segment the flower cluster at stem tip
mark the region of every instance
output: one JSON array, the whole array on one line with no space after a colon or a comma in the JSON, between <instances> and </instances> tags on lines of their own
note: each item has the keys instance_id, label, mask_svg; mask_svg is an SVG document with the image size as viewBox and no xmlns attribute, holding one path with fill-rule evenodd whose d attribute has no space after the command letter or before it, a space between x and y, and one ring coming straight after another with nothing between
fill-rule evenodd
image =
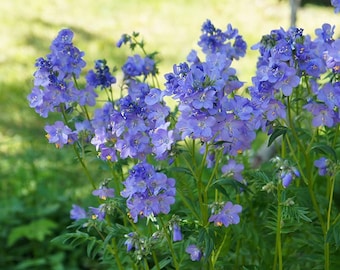
<instances>
[{"instance_id":1,"label":"flower cluster at stem tip","mask_svg":"<svg viewBox=\"0 0 340 270\"><path fill-rule=\"evenodd\" d=\"M260 52L256 72L246 96L239 91L245 84L238 79L235 69L231 67L232 62L246 55L247 45L238 31L229 24L224 32L217 28L208 19L202 26L202 34L198 42L201 52L191 51L184 62L174 65L172 72L165 74L164 90L154 81L158 71L154 55L135 55L128 57L122 68L123 78L120 98L114 99L113 86L117 81L105 59L97 60L93 69L86 72L84 83L79 83L86 64L83 58L85 54L73 45L73 32L68 29L61 30L50 46L51 52L44 58L37 58L33 89L28 96L29 105L42 117L46 118L52 113L60 113L63 119L45 127L47 140L59 149L69 144L83 150L83 144L91 145L100 159L111 164L123 161L131 165L123 180L117 186L122 186L122 190L112 189L107 181L93 190L92 195L97 196L101 204L97 207L89 207L87 211L79 205L73 205L70 215L73 220L89 219L103 222L118 196L124 198L129 218L133 225L144 218L152 222L162 214L171 214L171 207L176 201L176 181L182 181L169 176L157 166L151 164L165 164L170 167L176 158L178 148L188 140L201 143L200 153L204 156L204 166L225 177L230 177L242 184L246 184L243 174L245 166L240 161L244 152L251 149L257 131L261 130L271 134L276 125L289 122L291 116L287 115L290 98L298 96L304 102L302 108L310 114L311 125L315 128L332 127L340 123L340 39L334 39L334 26L327 24L316 30L316 37L314 41L299 28L273 30L252 47ZM214 201L199 202L210 211L203 223L220 227L239 223L242 206L215 196ZM288 188L292 181L301 176L296 166L283 159L277 158L278 179L283 188ZM160 237L155 233L150 240L142 239L136 231L125 234L127 251L136 250L141 251L148 241L155 241ZM172 234L172 242L184 240L181 228L183 224L181 217L175 216L166 223ZM198 261L206 255L200 246L191 243L186 249L192 261ZM319 170L319 175L323 176L330 173L330 161L323 157L313 163ZM175 117L165 101L165 97L170 97L178 103ZM123 35L116 46L130 43L131 48L136 36ZM98 104L98 98L105 91L109 100ZM332 0L336 12L340 12L340 1ZM302 83L308 85L303 92L296 93ZM330 78L329 82L321 84L320 80L326 75Z\"/></svg>"}]
</instances>

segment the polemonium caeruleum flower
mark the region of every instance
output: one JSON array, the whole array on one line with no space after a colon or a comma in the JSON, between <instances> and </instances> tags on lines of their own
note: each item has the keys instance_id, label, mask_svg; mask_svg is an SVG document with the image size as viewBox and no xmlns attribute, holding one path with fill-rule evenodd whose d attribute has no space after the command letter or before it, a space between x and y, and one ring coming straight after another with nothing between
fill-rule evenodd
<instances>
[{"instance_id":1,"label":"polemonium caeruleum flower","mask_svg":"<svg viewBox=\"0 0 340 270\"><path fill-rule=\"evenodd\" d=\"M94 70L91 70L87 73L86 78L88 84L94 87L101 87L101 89L108 88L110 88L112 84L116 83L116 78L112 75L108 66L107 65L106 60L96 60Z\"/></svg>"},{"instance_id":2,"label":"polemonium caeruleum flower","mask_svg":"<svg viewBox=\"0 0 340 270\"><path fill-rule=\"evenodd\" d=\"M127 179L123 183L125 188L121 193L122 197L127 198L127 206L130 211L130 216L133 218L134 222L138 222L138 217L146 217L155 216L161 213L166 214L170 212L170 207L175 201L175 195L176 191L175 186L175 180L172 178L168 178L165 174L155 171L155 169L152 165L145 162L141 162L133 167L130 171Z\"/></svg>"},{"instance_id":3,"label":"polemonium caeruleum flower","mask_svg":"<svg viewBox=\"0 0 340 270\"><path fill-rule=\"evenodd\" d=\"M328 162L329 163L327 158L323 157L320 158L314 161L314 166L315 166L319 169L318 171L320 176L325 176L329 171L329 166Z\"/></svg>"},{"instance_id":4,"label":"polemonium caeruleum flower","mask_svg":"<svg viewBox=\"0 0 340 270\"><path fill-rule=\"evenodd\" d=\"M68 29L64 29L59 32L57 36L53 41L50 47L51 53L46 56L46 58L40 58L36 60L36 65L37 69L34 74L34 86L31 93L27 97L32 108L43 117L47 117L49 113L57 110L62 103L67 107L73 102L78 102L80 97L83 104L93 104L93 98L95 95L92 88L86 88L84 93L78 90L73 81L73 78L78 78L82 70L86 64L83 59L84 53L72 44L73 32ZM89 98L84 98L83 94L88 97Z\"/></svg>"},{"instance_id":5,"label":"polemonium caeruleum flower","mask_svg":"<svg viewBox=\"0 0 340 270\"><path fill-rule=\"evenodd\" d=\"M114 161L119 157L123 159L130 158L137 158L143 161L148 154L154 154L157 159L165 159L174 142L173 133L169 128L170 124L167 119L171 109L164 103L162 90L156 88L152 88L149 84L145 83L134 77L130 73L125 75L126 77L127 95L119 99L113 105L111 102L105 103L103 107L96 110L91 123L94 128L94 136L91 142L94 144L102 159ZM139 73L132 73L137 76ZM142 65L141 69L146 68Z\"/></svg>"},{"instance_id":6,"label":"polemonium caeruleum flower","mask_svg":"<svg viewBox=\"0 0 340 270\"><path fill-rule=\"evenodd\" d=\"M267 123L270 123L276 119L286 119L285 106L280 99L280 93L288 97L292 95L294 88L298 86L302 77L308 78L311 86L312 93L302 92L299 97L306 99L305 109L313 115L312 125L316 127L326 126L331 127L340 121L338 112L340 104L338 96L339 88L339 84L335 79L330 83L318 85L317 82L323 74L328 73L333 76L339 73L340 67L340 41L334 39L334 26L327 24L323 24L321 28L315 30L316 37L313 41L309 35L303 35L303 30L298 28L291 28L286 31L282 29L272 30L270 34L263 37L260 43L256 44L252 49L259 49L260 55L257 64L257 69L256 76L252 78L253 85L250 89L252 100L258 110L262 110L262 121L261 126L265 129L271 125Z\"/></svg>"},{"instance_id":7,"label":"polemonium caeruleum flower","mask_svg":"<svg viewBox=\"0 0 340 270\"><path fill-rule=\"evenodd\" d=\"M73 203L72 208L70 212L70 218L76 220L83 219L88 217L86 211L81 207L77 205L74 204Z\"/></svg>"},{"instance_id":8,"label":"polemonium caeruleum flower","mask_svg":"<svg viewBox=\"0 0 340 270\"><path fill-rule=\"evenodd\" d=\"M47 131L46 137L48 138L49 142L55 144L57 148L61 148L66 144L72 144L77 140L77 136L76 132L73 131L61 121L57 121L52 125L46 125L45 128L46 133Z\"/></svg>"},{"instance_id":9,"label":"polemonium caeruleum flower","mask_svg":"<svg viewBox=\"0 0 340 270\"><path fill-rule=\"evenodd\" d=\"M282 184L284 188L288 187L291 183L296 177L300 177L300 173L299 172L296 168L293 167L285 170L283 170L281 171L280 176L282 183Z\"/></svg>"},{"instance_id":10,"label":"polemonium caeruleum flower","mask_svg":"<svg viewBox=\"0 0 340 270\"><path fill-rule=\"evenodd\" d=\"M340 0L331 0L331 4L335 7L335 13L339 13L340 11Z\"/></svg>"},{"instance_id":11,"label":"polemonium caeruleum flower","mask_svg":"<svg viewBox=\"0 0 340 270\"><path fill-rule=\"evenodd\" d=\"M240 214L242 210L242 206L241 206L237 204L233 205L231 202L227 202L223 207L221 210L217 211L217 213L213 213L209 219L209 222L214 222L215 226L220 226L225 225L223 226L227 227L232 224L238 224L240 220L239 214Z\"/></svg>"},{"instance_id":12,"label":"polemonium caeruleum flower","mask_svg":"<svg viewBox=\"0 0 340 270\"><path fill-rule=\"evenodd\" d=\"M254 109L253 105L250 101L235 94L235 91L241 87L243 83L239 81L236 75L236 71L230 66L233 60L244 56L247 46L240 35L238 34L238 30L229 25L225 31L218 29L208 20L202 25L202 34L198 43L205 55L205 61L201 60L196 51L191 51L187 58L188 62L181 63L173 66L173 72L165 75L166 94L171 96L179 102L179 115L174 132L180 135L181 139L190 138L199 140L204 143L210 144L219 142L219 144L223 146L225 154L236 155L244 150L249 149L251 141L255 138L255 132L258 114Z\"/></svg>"},{"instance_id":13,"label":"polemonium caeruleum flower","mask_svg":"<svg viewBox=\"0 0 340 270\"><path fill-rule=\"evenodd\" d=\"M181 229L178 223L174 222L172 228L172 233L173 231L172 237L173 235L173 240L174 242L179 241L181 241L183 238L181 231Z\"/></svg>"},{"instance_id":14,"label":"polemonium caeruleum flower","mask_svg":"<svg viewBox=\"0 0 340 270\"><path fill-rule=\"evenodd\" d=\"M104 220L106 213L105 204L102 204L98 206L100 207L89 207L89 213L92 219L100 221Z\"/></svg>"},{"instance_id":15,"label":"polemonium caeruleum flower","mask_svg":"<svg viewBox=\"0 0 340 270\"><path fill-rule=\"evenodd\" d=\"M186 252L191 255L190 256L190 257L192 261L200 261L200 260L203 255L202 251L196 246L196 245L192 244L190 245L186 248Z\"/></svg>"},{"instance_id":16,"label":"polemonium caeruleum flower","mask_svg":"<svg viewBox=\"0 0 340 270\"><path fill-rule=\"evenodd\" d=\"M100 188L93 191L92 194L99 197L100 199L105 200L108 198L113 198L114 196L114 190L113 188L101 187Z\"/></svg>"},{"instance_id":17,"label":"polemonium caeruleum flower","mask_svg":"<svg viewBox=\"0 0 340 270\"><path fill-rule=\"evenodd\" d=\"M232 159L228 161L228 164L224 165L221 170L223 174L229 177L231 177L240 182L244 181L243 180L242 171L244 170L244 166L243 164L239 164L233 159Z\"/></svg>"},{"instance_id":18,"label":"polemonium caeruleum flower","mask_svg":"<svg viewBox=\"0 0 340 270\"><path fill-rule=\"evenodd\" d=\"M127 251L131 251L133 249L139 249L139 239L138 235L134 232L131 232L127 234L124 236L128 239L123 243L126 245L127 249Z\"/></svg>"}]
</instances>

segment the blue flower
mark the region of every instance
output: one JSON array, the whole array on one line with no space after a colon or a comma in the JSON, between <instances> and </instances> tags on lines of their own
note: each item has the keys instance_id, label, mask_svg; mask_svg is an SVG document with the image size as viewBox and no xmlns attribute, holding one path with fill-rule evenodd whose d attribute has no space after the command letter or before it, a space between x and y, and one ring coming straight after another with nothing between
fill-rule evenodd
<instances>
[{"instance_id":1,"label":"blue flower","mask_svg":"<svg viewBox=\"0 0 340 270\"><path fill-rule=\"evenodd\" d=\"M311 101L312 102L310 102L304 106L305 109L312 113L313 117L312 121L312 125L315 127L319 127L323 126L332 127L335 123L336 116L334 110L329 108L324 104Z\"/></svg>"},{"instance_id":2,"label":"blue flower","mask_svg":"<svg viewBox=\"0 0 340 270\"><path fill-rule=\"evenodd\" d=\"M173 239L174 242L179 241L181 241L183 238L180 227L181 226L177 225L179 224L174 222L172 227L173 235L172 233Z\"/></svg>"},{"instance_id":3,"label":"blue flower","mask_svg":"<svg viewBox=\"0 0 340 270\"><path fill-rule=\"evenodd\" d=\"M62 122L61 121L57 121L52 125L47 125L45 126L45 130L47 133L46 137L48 138L49 142L49 143L53 143L55 144L57 148L61 148L66 144L71 144L78 139L77 138L76 132L74 132L67 126Z\"/></svg>"},{"instance_id":4,"label":"blue flower","mask_svg":"<svg viewBox=\"0 0 340 270\"><path fill-rule=\"evenodd\" d=\"M91 216L92 219L95 220L101 221L105 219L106 213L105 204L101 204L100 206L96 208L94 207L89 207L89 212Z\"/></svg>"},{"instance_id":5,"label":"blue flower","mask_svg":"<svg viewBox=\"0 0 340 270\"><path fill-rule=\"evenodd\" d=\"M70 212L70 218L76 220L87 218L87 214L85 210L81 207L77 205L73 204L72 207L71 211Z\"/></svg>"},{"instance_id":6,"label":"blue flower","mask_svg":"<svg viewBox=\"0 0 340 270\"><path fill-rule=\"evenodd\" d=\"M49 112L53 112L58 110L61 104L65 105L66 109L70 107L75 102L80 102L84 104L94 105L94 95L89 89L79 92L75 86L73 81L73 77L78 78L82 70L86 64L82 58L85 54L72 44L73 32L68 29L63 29L53 41L51 45L51 53L47 55L45 59L41 58L37 59L35 65L37 69L34 74L34 87L31 94L28 95L28 99L32 108L43 117L47 117Z\"/></svg>"},{"instance_id":7,"label":"blue flower","mask_svg":"<svg viewBox=\"0 0 340 270\"><path fill-rule=\"evenodd\" d=\"M125 76L128 77L134 77L142 75L146 76L149 74L155 74L155 64L154 60L153 60L148 57L143 58L139 55L137 54L129 58L128 56L128 58L126 62L122 67L122 71L123 71Z\"/></svg>"},{"instance_id":8,"label":"blue flower","mask_svg":"<svg viewBox=\"0 0 340 270\"><path fill-rule=\"evenodd\" d=\"M243 207L237 204L233 205L231 202L227 202L221 210L216 214L211 215L210 219L209 217L209 222L214 222L215 226L220 226L225 225L223 226L227 227L232 224L238 224L240 221L239 213L241 213Z\"/></svg>"},{"instance_id":9,"label":"blue flower","mask_svg":"<svg viewBox=\"0 0 340 270\"><path fill-rule=\"evenodd\" d=\"M132 250L133 249L138 250L139 248L139 239L138 235L134 232L131 232L127 234L124 236L128 239L123 243L126 245L127 249L128 252Z\"/></svg>"},{"instance_id":10,"label":"blue flower","mask_svg":"<svg viewBox=\"0 0 340 270\"><path fill-rule=\"evenodd\" d=\"M192 261L200 261L200 260L203 255L202 251L195 245L191 244L193 245L189 245L186 249L186 251L189 255L190 253L190 257Z\"/></svg>"},{"instance_id":11,"label":"blue flower","mask_svg":"<svg viewBox=\"0 0 340 270\"><path fill-rule=\"evenodd\" d=\"M125 198L127 198L127 206L130 211L130 216L133 218L134 222L138 222L138 216L145 217L154 216L160 213L168 214L170 210L170 206L175 202L175 181L173 178L169 178L163 173L156 172L153 166L145 162L141 162L134 166L130 171L128 178L123 183L125 187L121 194Z\"/></svg>"},{"instance_id":12,"label":"blue flower","mask_svg":"<svg viewBox=\"0 0 340 270\"><path fill-rule=\"evenodd\" d=\"M105 200L108 198L113 198L114 196L114 190L113 188L101 187L100 188L93 191L92 193L94 196L98 196L100 199Z\"/></svg>"},{"instance_id":13,"label":"blue flower","mask_svg":"<svg viewBox=\"0 0 340 270\"><path fill-rule=\"evenodd\" d=\"M111 73L106 63L106 60L97 60L95 63L95 71L91 70L87 73L86 78L87 83L94 87L96 87L100 86L102 90L103 89L106 88L110 88L112 84L116 83L116 79Z\"/></svg>"},{"instance_id":14,"label":"blue flower","mask_svg":"<svg viewBox=\"0 0 340 270\"><path fill-rule=\"evenodd\" d=\"M73 36L73 32L69 29L64 29L59 32L57 37L53 41L51 45L51 53L49 57L54 69L57 69L58 75L59 78L63 78L67 77L70 78L73 74L77 78L79 77L81 70L85 67L86 63L82 58L85 54L76 47L74 47L72 42Z\"/></svg>"},{"instance_id":15,"label":"blue flower","mask_svg":"<svg viewBox=\"0 0 340 270\"><path fill-rule=\"evenodd\" d=\"M232 159L228 161L228 164L224 165L221 170L223 174L229 176L227 177L232 177L236 180L242 183L243 179L242 173L244 169L244 165L243 164L239 164L233 159Z\"/></svg>"},{"instance_id":16,"label":"blue flower","mask_svg":"<svg viewBox=\"0 0 340 270\"><path fill-rule=\"evenodd\" d=\"M300 174L298 170L294 167L284 167L286 168L282 168L280 175L281 180L284 188L287 188L295 178L300 177Z\"/></svg>"},{"instance_id":17,"label":"blue flower","mask_svg":"<svg viewBox=\"0 0 340 270\"><path fill-rule=\"evenodd\" d=\"M340 0L331 0L331 3L335 8L334 12L336 13L340 13Z\"/></svg>"},{"instance_id":18,"label":"blue flower","mask_svg":"<svg viewBox=\"0 0 340 270\"><path fill-rule=\"evenodd\" d=\"M321 176L325 176L329 171L329 162L327 158L323 157L322 157L319 159L314 161L314 166L316 166L319 170L319 175Z\"/></svg>"}]
</instances>

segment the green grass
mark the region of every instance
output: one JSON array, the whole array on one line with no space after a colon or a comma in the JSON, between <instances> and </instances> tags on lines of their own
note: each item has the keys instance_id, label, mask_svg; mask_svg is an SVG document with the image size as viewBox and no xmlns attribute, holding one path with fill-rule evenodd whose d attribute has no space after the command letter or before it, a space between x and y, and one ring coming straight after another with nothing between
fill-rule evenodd
<instances>
[{"instance_id":1,"label":"green grass","mask_svg":"<svg viewBox=\"0 0 340 270\"><path fill-rule=\"evenodd\" d=\"M0 201L3 209L0 220L3 230L0 235L3 246L0 250L0 258L4 258L17 253L8 246L7 237L13 229L40 218L47 218L59 224L60 228L45 235L43 241L48 241L67 225L68 219L67 213L72 202L78 202L88 191L86 179L75 160L71 151L57 151L52 145L48 145L44 135L43 127L48 121L39 117L28 106L26 98L32 86L32 77L35 59L49 53L49 44L61 28L70 27L75 33L74 43L86 53L85 59L89 69L96 58L106 58L111 66L121 65L129 52L127 48L117 49L114 45L123 33L140 32L146 42L148 51L158 50L162 61L160 67L161 74L171 71L172 65L183 61L191 49L196 49L201 25L209 17L218 28L224 28L229 23L236 27L250 45L256 43L261 37L272 29L282 27L287 28L289 23L289 14L288 1L266 0L175 0L169 1L143 0L95 0L62 0L56 1L13 0L0 2L1 23L0 28L0 153ZM314 28L321 26L324 21L335 25L339 21L332 9L308 5L299 11L298 26L304 28L306 33L313 35ZM257 54L249 50L248 56L235 64L241 80L250 83L254 71ZM22 257L16 258L15 263L23 262L28 251L22 251ZM31 239L28 245L39 244L38 240ZM18 237L18 243L24 240ZM0 259L0 266L5 262ZM45 207L50 211L44 212Z\"/></svg>"}]
</instances>

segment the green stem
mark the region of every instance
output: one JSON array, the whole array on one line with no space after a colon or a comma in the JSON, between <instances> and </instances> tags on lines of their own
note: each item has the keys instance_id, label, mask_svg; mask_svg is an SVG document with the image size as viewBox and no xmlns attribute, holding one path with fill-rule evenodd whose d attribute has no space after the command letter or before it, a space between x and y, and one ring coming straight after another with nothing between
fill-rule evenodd
<instances>
[{"instance_id":1,"label":"green stem","mask_svg":"<svg viewBox=\"0 0 340 270\"><path fill-rule=\"evenodd\" d=\"M329 199L328 206L327 217L326 230L324 235L325 239L324 255L325 257L325 270L329 270L330 268L330 247L328 242L326 242L327 233L328 233L330 227L331 221L331 214L333 199L334 191L335 177L333 176L329 178L330 185L329 192Z\"/></svg>"},{"instance_id":2,"label":"green stem","mask_svg":"<svg viewBox=\"0 0 340 270\"><path fill-rule=\"evenodd\" d=\"M339 134L339 125L337 125L336 130L334 136L334 138L332 144L332 148L335 148L337 140L338 140Z\"/></svg>"},{"instance_id":3,"label":"green stem","mask_svg":"<svg viewBox=\"0 0 340 270\"><path fill-rule=\"evenodd\" d=\"M228 235L227 231L224 235L223 239L218 249L215 253L211 260L212 266L214 269L214 266L219 256L220 252L221 252L223 247Z\"/></svg>"},{"instance_id":4,"label":"green stem","mask_svg":"<svg viewBox=\"0 0 340 270\"><path fill-rule=\"evenodd\" d=\"M81 157L76 147L76 145L73 145L73 148L75 153L77 157L77 158L81 164L81 165L83 168L87 177L91 184L94 190L95 188L96 190L96 186L94 181L85 163Z\"/></svg>"},{"instance_id":5,"label":"green stem","mask_svg":"<svg viewBox=\"0 0 340 270\"><path fill-rule=\"evenodd\" d=\"M174 266L176 270L179 270L179 265L177 261L177 257L174 250L171 238L168 232L168 229L166 228L164 223L161 217L162 216L158 216L158 220L159 220L163 229L163 231L165 235L166 239L168 243L169 248L172 256L172 261L173 259Z\"/></svg>"},{"instance_id":6,"label":"green stem","mask_svg":"<svg viewBox=\"0 0 340 270\"><path fill-rule=\"evenodd\" d=\"M290 100L288 96L287 99L287 105L288 117L289 125L291 129L294 139L297 143L299 148L303 155L305 161L306 175L304 175L303 170L300 170L301 175L303 179L308 186L308 190L312 201L313 207L317 215L322 228L323 233L325 234L326 228L323 218L320 212L319 208L314 192L314 182L313 171L310 159L309 152L304 148L298 135L295 129L295 127L293 123L291 109ZM296 160L296 162L299 167L299 160ZM294 149L290 149L293 150L290 152L294 153ZM293 157L295 156L293 153Z\"/></svg>"},{"instance_id":7,"label":"green stem","mask_svg":"<svg viewBox=\"0 0 340 270\"><path fill-rule=\"evenodd\" d=\"M113 249L110 245L105 246L107 247L107 248L114 257L119 270L123 270L124 269L121 263L120 259L118 255L118 250L116 242L114 238L112 240ZM104 236L101 232L95 225L94 227L95 229L98 234L103 241L105 241L105 237Z\"/></svg>"},{"instance_id":8,"label":"green stem","mask_svg":"<svg viewBox=\"0 0 340 270\"><path fill-rule=\"evenodd\" d=\"M218 167L218 161L220 160L222 153L222 151L219 151L216 157L215 161L215 165L212 173L211 174L211 175L205 188L205 194L207 194L208 190L209 189L211 184L213 180L215 175L216 175Z\"/></svg>"},{"instance_id":9,"label":"green stem","mask_svg":"<svg viewBox=\"0 0 340 270\"><path fill-rule=\"evenodd\" d=\"M150 269L146 258L144 258L144 268L145 270L149 270Z\"/></svg>"},{"instance_id":10,"label":"green stem","mask_svg":"<svg viewBox=\"0 0 340 270\"><path fill-rule=\"evenodd\" d=\"M200 216L198 214L195 210L188 202L186 198L183 194L180 189L177 189L176 192L181 198L182 201L187 208L190 209L190 210L194 216L195 216L197 220L200 220Z\"/></svg>"},{"instance_id":11,"label":"green stem","mask_svg":"<svg viewBox=\"0 0 340 270\"><path fill-rule=\"evenodd\" d=\"M204 205L202 197L202 179L198 176L196 172L186 158L184 158L184 160L188 168L192 174L196 182L197 188L199 207L200 206L201 219L202 224L205 224L206 216L205 212Z\"/></svg>"},{"instance_id":12,"label":"green stem","mask_svg":"<svg viewBox=\"0 0 340 270\"><path fill-rule=\"evenodd\" d=\"M281 270L283 269L282 252L281 233L282 212L281 195L281 186L279 183L277 190L277 198L278 204L277 213L276 240L276 245L274 261L273 266L273 270L276 270L277 264L277 259L278 261L278 269Z\"/></svg>"},{"instance_id":13,"label":"green stem","mask_svg":"<svg viewBox=\"0 0 340 270\"><path fill-rule=\"evenodd\" d=\"M88 170L86 165L79 153L79 152L75 144L73 144L73 148L78 160L81 164L85 172L85 173L93 188L94 189L96 189L96 186L94 181L89 171ZM64 106L60 106L61 112L65 123L67 126L68 120L65 111L65 110Z\"/></svg>"},{"instance_id":14,"label":"green stem","mask_svg":"<svg viewBox=\"0 0 340 270\"><path fill-rule=\"evenodd\" d=\"M159 263L155 252L152 248L151 251L151 252L156 268L159 270L160 270L160 268ZM151 236L153 233L152 227L152 223L151 222L147 222L149 223L146 225L148 225L149 235Z\"/></svg>"}]
</instances>

